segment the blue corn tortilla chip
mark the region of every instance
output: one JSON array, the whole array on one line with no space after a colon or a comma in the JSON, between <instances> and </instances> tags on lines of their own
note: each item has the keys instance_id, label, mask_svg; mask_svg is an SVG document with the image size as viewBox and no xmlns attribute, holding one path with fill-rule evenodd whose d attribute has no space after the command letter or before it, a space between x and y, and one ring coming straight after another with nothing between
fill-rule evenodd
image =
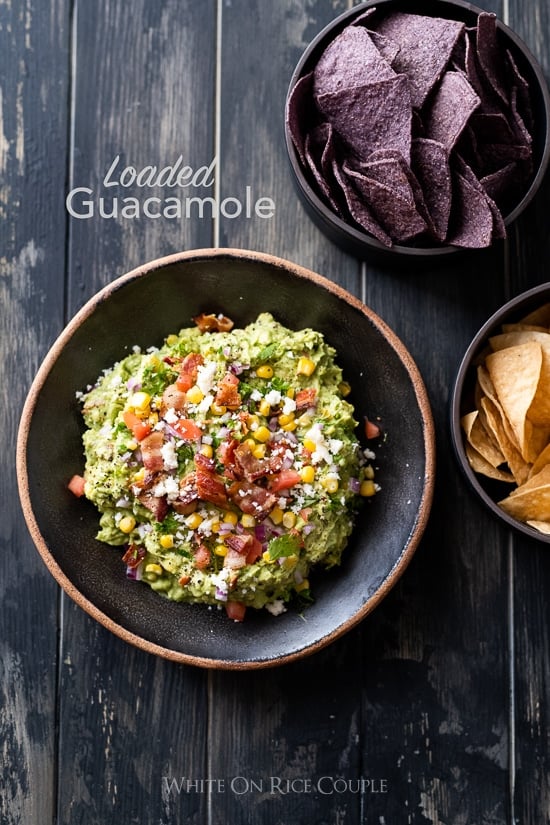
<instances>
[{"instance_id":1,"label":"blue corn tortilla chip","mask_svg":"<svg viewBox=\"0 0 550 825\"><path fill-rule=\"evenodd\" d=\"M442 243L446 240L452 200L451 171L449 165L448 153L446 147L435 141L424 138L416 138L412 144L412 169L421 188L426 209L430 217L432 232L436 240Z\"/></svg>"},{"instance_id":2,"label":"blue corn tortilla chip","mask_svg":"<svg viewBox=\"0 0 550 825\"><path fill-rule=\"evenodd\" d=\"M339 92L320 95L317 99L317 106L355 156L362 161L366 161L372 152L381 148L396 149L409 163L412 132L412 111L410 98L409 85L405 76L397 75L388 79L362 86L343 90Z\"/></svg>"},{"instance_id":3,"label":"blue corn tortilla chip","mask_svg":"<svg viewBox=\"0 0 550 825\"><path fill-rule=\"evenodd\" d=\"M305 139L309 123L314 119L313 103L313 71L301 77L294 86L289 95L287 102L285 116L286 121L292 141L302 164L306 165L305 148Z\"/></svg>"},{"instance_id":4,"label":"blue corn tortilla chip","mask_svg":"<svg viewBox=\"0 0 550 825\"><path fill-rule=\"evenodd\" d=\"M509 102L509 98L503 81L505 74L502 52L498 43L497 21L495 13L482 12L478 15L476 31L476 46L479 63L486 79L494 91L506 106Z\"/></svg>"},{"instance_id":5,"label":"blue corn tortilla chip","mask_svg":"<svg viewBox=\"0 0 550 825\"><path fill-rule=\"evenodd\" d=\"M391 248L393 241L389 234L384 230L376 219L367 205L356 193L352 185L350 185L338 164L337 160L333 159L333 172L335 179L344 198L351 217L356 223L384 245Z\"/></svg>"},{"instance_id":6,"label":"blue corn tortilla chip","mask_svg":"<svg viewBox=\"0 0 550 825\"><path fill-rule=\"evenodd\" d=\"M443 145L450 151L455 145L460 135L473 114L480 104L480 99L462 72L447 71L443 75L424 117L425 136Z\"/></svg>"},{"instance_id":7,"label":"blue corn tortilla chip","mask_svg":"<svg viewBox=\"0 0 550 825\"><path fill-rule=\"evenodd\" d=\"M315 98L327 94L332 94L352 88L395 77L395 72L376 47L367 30L362 27L348 26L332 41L322 54L314 69L313 90Z\"/></svg>"},{"instance_id":8,"label":"blue corn tortilla chip","mask_svg":"<svg viewBox=\"0 0 550 825\"><path fill-rule=\"evenodd\" d=\"M388 38L399 46L400 50L393 62L394 69L399 73L403 73L410 79L412 105L416 108L421 108L428 95L439 80L448 63L456 43L465 28L465 23L434 17L397 12L387 16L376 27L376 31Z\"/></svg>"},{"instance_id":9,"label":"blue corn tortilla chip","mask_svg":"<svg viewBox=\"0 0 550 825\"><path fill-rule=\"evenodd\" d=\"M332 162L334 155L334 147L332 139L333 131L331 125L327 123L321 123L308 133L306 137L304 149L306 160L320 192L336 213L341 214L340 206L334 195L335 186L333 181Z\"/></svg>"},{"instance_id":10,"label":"blue corn tortilla chip","mask_svg":"<svg viewBox=\"0 0 550 825\"><path fill-rule=\"evenodd\" d=\"M486 197L459 172L455 171L453 175L453 199L452 222L448 237L448 242L453 245L465 248L484 248L490 246L493 240L493 229L494 223L493 214Z\"/></svg>"}]
</instances>

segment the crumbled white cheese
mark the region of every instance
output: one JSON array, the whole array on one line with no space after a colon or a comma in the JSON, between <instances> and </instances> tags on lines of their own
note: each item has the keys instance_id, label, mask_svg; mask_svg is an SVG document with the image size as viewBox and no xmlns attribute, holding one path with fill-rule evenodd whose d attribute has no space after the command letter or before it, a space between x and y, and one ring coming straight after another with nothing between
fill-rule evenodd
<instances>
[{"instance_id":1,"label":"crumbled white cheese","mask_svg":"<svg viewBox=\"0 0 550 825\"><path fill-rule=\"evenodd\" d=\"M279 405L282 397L280 391L272 389L264 397L266 402L271 406L275 407Z\"/></svg>"},{"instance_id":2,"label":"crumbled white cheese","mask_svg":"<svg viewBox=\"0 0 550 825\"><path fill-rule=\"evenodd\" d=\"M196 384L204 395L210 393L214 383L214 378L217 368L217 362L206 360L203 364L198 367Z\"/></svg>"},{"instance_id":3,"label":"crumbled white cheese","mask_svg":"<svg viewBox=\"0 0 550 825\"><path fill-rule=\"evenodd\" d=\"M178 459L174 444L173 442L166 441L162 444L161 453L164 464L164 470L168 471L176 469L178 466Z\"/></svg>"},{"instance_id":4,"label":"crumbled white cheese","mask_svg":"<svg viewBox=\"0 0 550 825\"><path fill-rule=\"evenodd\" d=\"M164 415L164 420L169 424L175 424L178 420L178 416L174 408L170 407Z\"/></svg>"},{"instance_id":5,"label":"crumbled white cheese","mask_svg":"<svg viewBox=\"0 0 550 825\"><path fill-rule=\"evenodd\" d=\"M288 397L285 397L284 403L282 409L283 414L288 415L292 413L296 410L296 404L295 400Z\"/></svg>"},{"instance_id":6,"label":"crumbled white cheese","mask_svg":"<svg viewBox=\"0 0 550 825\"><path fill-rule=\"evenodd\" d=\"M272 602L265 605L266 610L272 614L272 615L277 616L285 612L286 612L286 608L282 599L277 599Z\"/></svg>"}]
</instances>

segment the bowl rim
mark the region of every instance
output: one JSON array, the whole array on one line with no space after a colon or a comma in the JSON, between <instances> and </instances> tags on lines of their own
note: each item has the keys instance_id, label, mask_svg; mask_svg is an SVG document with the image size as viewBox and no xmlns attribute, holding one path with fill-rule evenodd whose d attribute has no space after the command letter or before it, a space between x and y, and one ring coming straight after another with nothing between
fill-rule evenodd
<instances>
[{"instance_id":1,"label":"bowl rim","mask_svg":"<svg viewBox=\"0 0 550 825\"><path fill-rule=\"evenodd\" d=\"M419 370L407 349L397 336L378 315L361 301L335 282L304 267L268 253L228 247L215 247L189 250L154 259L116 278L102 288L85 303L63 329L44 358L29 389L22 411L16 444L16 471L20 501L26 523L32 539L47 568L67 595L94 619L123 640L145 651L176 662L214 669L240 670L270 667L287 663L313 653L334 641L360 622L385 596L401 576L415 552L427 524L433 499L435 476L435 430L429 398ZM384 582L356 613L336 628L312 644L276 658L245 660L217 659L175 651L145 639L112 619L81 593L59 566L42 535L32 507L27 468L27 441L38 397L50 372L75 332L100 304L125 285L164 267L183 262L217 260L228 257L274 266L324 289L358 310L375 326L394 350L405 368L413 386L422 422L425 463L422 496L414 524L403 551Z\"/></svg>"},{"instance_id":2,"label":"bowl rim","mask_svg":"<svg viewBox=\"0 0 550 825\"><path fill-rule=\"evenodd\" d=\"M486 491L466 458L463 431L460 423L462 399L465 385L471 374L473 358L487 342L489 335L498 326L503 323L510 314L521 310L522 306L528 304L544 293L548 293L550 299L550 281L540 284L516 295L498 308L484 323L473 337L460 362L451 394L450 413L450 421L451 439L456 459L461 471L473 490L489 510L499 519L515 530L540 542L550 543L550 535L546 535L509 515L497 503Z\"/></svg>"},{"instance_id":3,"label":"bowl rim","mask_svg":"<svg viewBox=\"0 0 550 825\"><path fill-rule=\"evenodd\" d=\"M473 254L477 251L450 245L427 247L415 247L397 244L388 247L366 232L343 220L329 208L306 179L292 139L286 116L284 127L286 149L294 179L309 208L323 224L337 232L356 248L368 249L373 253L409 259L411 263L425 259L446 259L453 255ZM550 90L540 63L522 38L497 16L497 26L514 44L529 64L536 78L542 99L546 120L545 139L541 146L540 162L532 181L522 198L512 211L502 218L507 229L528 206L536 195L550 165ZM302 54L292 74L285 100L285 112L291 92L303 73L304 68L324 40L332 39L335 30L342 28L352 19L372 7L381 8L395 3L402 4L404 0L367 0L347 10L328 23L310 42ZM440 6L455 7L477 14L487 11L465 0L440 0Z\"/></svg>"}]
</instances>

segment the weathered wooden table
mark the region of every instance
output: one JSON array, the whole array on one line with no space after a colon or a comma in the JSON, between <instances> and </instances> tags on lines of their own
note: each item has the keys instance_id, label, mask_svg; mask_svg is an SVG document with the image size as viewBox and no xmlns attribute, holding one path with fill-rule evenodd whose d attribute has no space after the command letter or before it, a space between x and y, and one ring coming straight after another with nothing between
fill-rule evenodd
<instances>
[{"instance_id":1,"label":"weathered wooden table","mask_svg":"<svg viewBox=\"0 0 550 825\"><path fill-rule=\"evenodd\" d=\"M0 490L0 592L0 822L10 825L172 825L176 823L306 825L421 825L539 825L550 822L550 644L549 635L550 559L548 547L510 534L475 500L459 474L449 443L448 402L452 380L468 341L487 316L509 297L548 278L550 247L548 185L500 249L486 257L413 275L377 267L344 254L321 235L304 213L293 190L283 142L283 102L292 70L308 41L347 4L342 0L135 0L131 3L112 0L3 0L0 4L0 385L4 446ZM94 622L62 594L31 543L17 501L13 454L21 406L36 368L63 325L95 290L142 262L177 250L218 245L259 249L288 258L332 278L363 299L396 331L416 359L428 387L436 422L438 457L436 494L429 526L414 560L394 590L362 625L318 654L281 668L237 673L179 666L132 648ZM215 162L216 196L274 200L275 216L162 218L111 215L113 194L145 198L136 183L112 188L104 178L118 155L118 168L173 165L179 157L195 170ZM550 12L547 0L479 0L518 31L550 73ZM74 202L73 217L66 211L66 193L81 186L92 191Z\"/></svg>"}]
</instances>

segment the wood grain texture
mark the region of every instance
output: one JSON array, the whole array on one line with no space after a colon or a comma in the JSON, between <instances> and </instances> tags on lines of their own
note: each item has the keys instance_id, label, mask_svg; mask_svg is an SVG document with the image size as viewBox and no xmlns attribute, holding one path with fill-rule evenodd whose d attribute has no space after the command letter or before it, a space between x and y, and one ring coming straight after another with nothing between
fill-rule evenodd
<instances>
[{"instance_id":1,"label":"wood grain texture","mask_svg":"<svg viewBox=\"0 0 550 825\"><path fill-rule=\"evenodd\" d=\"M58 820L63 825L153 821L202 823L206 816L206 796L173 791L171 781L182 777L204 777L206 756L207 674L150 657L112 636L64 599L60 665L61 685ZM77 4L75 15L73 92L74 96L71 187L86 186L93 190L96 203L104 195L108 213L114 197L135 197L142 204L147 196L165 197L173 192L136 186L104 186L104 176L118 154L120 167L161 167L175 163L179 155L193 168L209 164L213 156L213 112L215 49L214 3L139 0L130 7L112 2ZM149 218L100 217L97 206L93 218L71 220L69 259L69 316L100 287L141 263L180 249L211 245L213 223L209 220L169 220Z\"/></svg>"},{"instance_id":2,"label":"wood grain texture","mask_svg":"<svg viewBox=\"0 0 550 825\"><path fill-rule=\"evenodd\" d=\"M63 323L64 262L66 225L63 201L63 184L66 174L68 3L61 0L37 8L30 2L0 4L0 32L2 71L0 77L0 383L0 408L4 445L0 478L1 523L0 528L0 745L2 756L0 771L0 820L7 825L25 822L53 821L55 802L55 753L57 590L30 541L19 508L13 459L20 413L27 388L41 360Z\"/></svg>"},{"instance_id":3,"label":"wood grain texture","mask_svg":"<svg viewBox=\"0 0 550 825\"><path fill-rule=\"evenodd\" d=\"M547 547L521 537L514 540L513 565L514 635L514 710L515 740L514 813L517 822L549 824L550 818L550 655L548 595L550 591L550 561ZM549 279L547 264L550 252L550 236L547 217L550 209L550 182L547 175L545 183L533 204L516 225L512 238L510 288L512 296ZM511 25L526 42L540 63L546 78L550 78L550 56L548 40L550 17L547 3L537 0L527 9L524 3L512 0L509 13Z\"/></svg>"}]
</instances>

